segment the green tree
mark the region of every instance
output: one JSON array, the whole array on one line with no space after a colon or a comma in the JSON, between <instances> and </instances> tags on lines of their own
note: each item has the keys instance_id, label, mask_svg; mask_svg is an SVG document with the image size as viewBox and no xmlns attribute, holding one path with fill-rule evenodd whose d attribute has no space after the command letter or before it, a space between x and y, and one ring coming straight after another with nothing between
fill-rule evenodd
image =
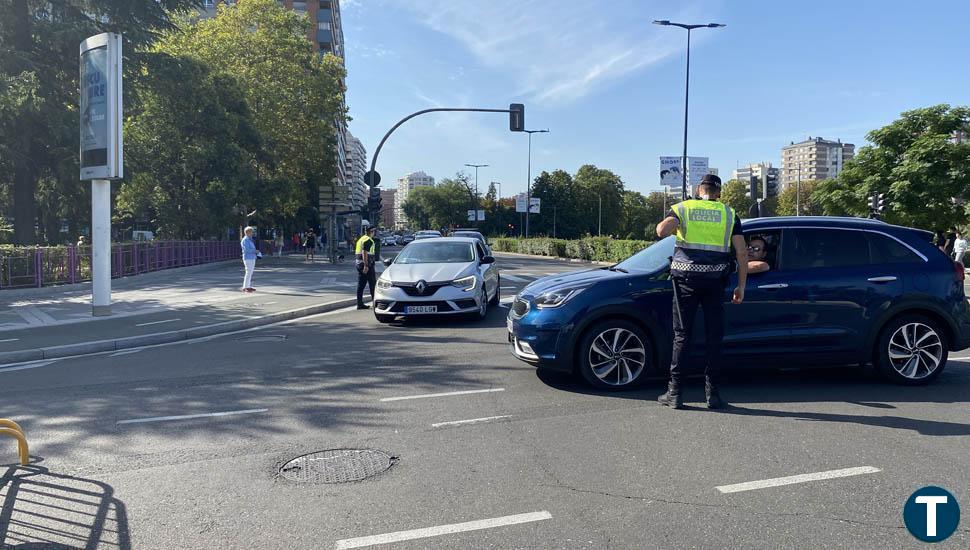
<instances>
[{"instance_id":1,"label":"green tree","mask_svg":"<svg viewBox=\"0 0 970 550\"><path fill-rule=\"evenodd\" d=\"M164 237L190 239L218 236L238 222L235 205L271 204L272 198L265 195L266 186L255 187L255 162L261 143L237 79L225 74L214 74L204 65L192 58L156 54L149 59L145 77L138 81L133 92L142 108L127 119L125 128L128 178L121 187L117 201L119 218L131 225L138 222L148 223Z\"/></svg>"},{"instance_id":2,"label":"green tree","mask_svg":"<svg viewBox=\"0 0 970 550\"><path fill-rule=\"evenodd\" d=\"M55 190L81 190L77 181L78 97L77 45L86 37L103 32L119 32L124 36L126 79L138 78L140 70L138 48L153 41L159 30L172 27L169 12L201 5L198 0L63 0L56 2L37 0L0 0L0 75L15 75L19 78L35 79L30 101L17 102L0 113L0 128L4 128L5 146L0 152L0 164L7 167L0 176L0 182L12 189L12 210L14 221L14 241L23 245L36 241L35 226L38 220L37 197L41 182L45 182L48 206L58 211L42 213L41 226L60 225L58 217L71 210L70 205L77 203L76 196L63 196Z\"/></svg>"},{"instance_id":3,"label":"green tree","mask_svg":"<svg viewBox=\"0 0 970 550\"><path fill-rule=\"evenodd\" d=\"M733 179L727 182L722 188L721 197L721 202L732 208L740 218L745 218L749 217L750 209L755 202L750 196L750 183L739 180Z\"/></svg>"},{"instance_id":4,"label":"green tree","mask_svg":"<svg viewBox=\"0 0 970 550\"><path fill-rule=\"evenodd\" d=\"M575 205L575 188L572 176L563 170L556 170L551 173L544 171L536 177L532 185L531 196L540 198L540 213L530 215L529 225L530 235L555 235L562 238L577 238L585 228L580 211Z\"/></svg>"},{"instance_id":5,"label":"green tree","mask_svg":"<svg viewBox=\"0 0 970 550\"><path fill-rule=\"evenodd\" d=\"M439 229L443 227L454 227L468 225L467 214L470 197L466 182L459 177L454 179L445 178L433 187L418 187L410 192L408 198L402 205L404 212L411 222L412 229Z\"/></svg>"},{"instance_id":6,"label":"green tree","mask_svg":"<svg viewBox=\"0 0 970 550\"><path fill-rule=\"evenodd\" d=\"M792 216L796 215L796 194L798 194L798 213L801 215L809 215L816 216L825 214L822 204L819 201L816 192L818 188L833 180L827 180L823 181L802 181L800 185L790 185L781 192L777 198L776 214L780 216ZM800 186L800 192L796 191Z\"/></svg>"},{"instance_id":7,"label":"green tree","mask_svg":"<svg viewBox=\"0 0 970 550\"><path fill-rule=\"evenodd\" d=\"M888 222L933 230L963 224L968 220L967 209L960 203L970 198L970 142L953 139L957 132L970 132L970 107L954 107L941 105L904 112L899 119L884 127L870 132L866 138L872 145L861 148L855 158L848 162L835 181L821 182L814 192L826 215L868 215L867 197L884 192L889 206L883 218Z\"/></svg>"},{"instance_id":8,"label":"green tree","mask_svg":"<svg viewBox=\"0 0 970 550\"><path fill-rule=\"evenodd\" d=\"M256 177L262 189L262 198L258 204L240 206L256 208L278 220L316 209L319 187L332 185L336 174L335 137L334 122L347 117L343 102L343 66L339 59L329 54L322 56L315 54L306 36L313 31L307 17L286 9L273 0L241 0L232 6L220 5L215 18L183 24L180 32L167 32L154 50L179 57L195 58L214 72L234 76L252 113L255 126L261 138L262 148L256 159Z\"/></svg>"},{"instance_id":9,"label":"green tree","mask_svg":"<svg viewBox=\"0 0 970 550\"><path fill-rule=\"evenodd\" d=\"M624 185L620 177L608 170L599 168L593 165L582 165L574 177L574 190L573 199L582 221L582 232L596 235L599 231L599 222L602 221L602 235L616 234L619 230L622 217Z\"/></svg>"}]
</instances>

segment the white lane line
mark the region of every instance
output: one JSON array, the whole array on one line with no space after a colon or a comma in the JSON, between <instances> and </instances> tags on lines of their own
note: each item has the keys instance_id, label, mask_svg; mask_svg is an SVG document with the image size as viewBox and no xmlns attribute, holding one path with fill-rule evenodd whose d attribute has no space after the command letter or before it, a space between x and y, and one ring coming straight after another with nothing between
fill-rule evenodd
<instances>
[{"instance_id":1,"label":"white lane line","mask_svg":"<svg viewBox=\"0 0 970 550\"><path fill-rule=\"evenodd\" d=\"M505 391L505 388L490 388L492 389L471 390L450 392L433 394L423 394L419 395L403 396L384 398L380 399L381 402L385 402L416 399L442 397L473 394Z\"/></svg>"},{"instance_id":2,"label":"white lane line","mask_svg":"<svg viewBox=\"0 0 970 550\"><path fill-rule=\"evenodd\" d=\"M474 419L434 423L430 425L435 428L450 426L455 426L468 424L483 423L499 419L508 418L512 415L502 415L498 416L484 417Z\"/></svg>"},{"instance_id":3,"label":"white lane line","mask_svg":"<svg viewBox=\"0 0 970 550\"><path fill-rule=\"evenodd\" d=\"M256 409L210 413L189 415L169 416L124 420L116 422L117 425L126 424L145 423L154 422L193 419L207 417L216 417L267 412L268 409Z\"/></svg>"},{"instance_id":4,"label":"white lane line","mask_svg":"<svg viewBox=\"0 0 970 550\"><path fill-rule=\"evenodd\" d=\"M521 277L516 276L503 273L501 276L504 279L514 282L529 282L529 280Z\"/></svg>"},{"instance_id":5,"label":"white lane line","mask_svg":"<svg viewBox=\"0 0 970 550\"><path fill-rule=\"evenodd\" d=\"M466 522L438 526L348 539L337 540L335 550L344 550L425 538L470 531L500 527L551 519L552 515L546 511L541 511Z\"/></svg>"},{"instance_id":6,"label":"white lane line","mask_svg":"<svg viewBox=\"0 0 970 550\"><path fill-rule=\"evenodd\" d=\"M513 287L503 286L502 285L501 290L514 290L518 287Z\"/></svg>"},{"instance_id":7,"label":"white lane line","mask_svg":"<svg viewBox=\"0 0 970 550\"><path fill-rule=\"evenodd\" d=\"M18 338L13 338L9 339L4 339L0 340L0 343L11 342L17 341L20 339Z\"/></svg>"},{"instance_id":8,"label":"white lane line","mask_svg":"<svg viewBox=\"0 0 970 550\"><path fill-rule=\"evenodd\" d=\"M135 348L133 349L123 350L110 354L109 357L113 357L131 354L137 353L142 351L146 348Z\"/></svg>"},{"instance_id":9,"label":"white lane line","mask_svg":"<svg viewBox=\"0 0 970 550\"><path fill-rule=\"evenodd\" d=\"M178 321L181 319L179 318L175 318L173 319L163 320L159 321L137 324L134 326L139 327L153 325L172 322Z\"/></svg>"},{"instance_id":10,"label":"white lane line","mask_svg":"<svg viewBox=\"0 0 970 550\"><path fill-rule=\"evenodd\" d=\"M838 478L881 472L879 468L868 466L857 467L776 478L715 487L722 493L732 493L779 486Z\"/></svg>"},{"instance_id":11,"label":"white lane line","mask_svg":"<svg viewBox=\"0 0 970 550\"><path fill-rule=\"evenodd\" d=\"M56 358L58 359L45 360L22 364L16 366L4 367L0 367L0 374L11 372L36 368L47 366L60 360L62 358Z\"/></svg>"}]
</instances>

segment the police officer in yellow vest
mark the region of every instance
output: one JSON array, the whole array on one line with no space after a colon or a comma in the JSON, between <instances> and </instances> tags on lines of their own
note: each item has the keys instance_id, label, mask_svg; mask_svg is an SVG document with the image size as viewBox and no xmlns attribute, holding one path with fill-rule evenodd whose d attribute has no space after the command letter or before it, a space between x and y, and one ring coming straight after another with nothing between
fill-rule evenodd
<instances>
[{"instance_id":1,"label":"police officer in yellow vest","mask_svg":"<svg viewBox=\"0 0 970 550\"><path fill-rule=\"evenodd\" d=\"M377 226L372 226L364 231L366 232L356 241L355 250L355 262L358 273L357 298L357 309L368 309L363 300L363 291L365 286L369 286L371 297L373 302L376 280L375 259L376 261L375 248L376 244L374 238L377 231Z\"/></svg>"},{"instance_id":2,"label":"police officer in yellow vest","mask_svg":"<svg viewBox=\"0 0 970 550\"><path fill-rule=\"evenodd\" d=\"M705 397L708 408L719 408L725 405L718 392L720 357L724 328L723 297L732 262L732 250L738 266L738 284L733 293L732 303L739 304L743 301L747 274L746 244L741 230L740 221L732 209L719 202L721 181L717 175L707 174L697 188L698 199L687 200L673 206L665 218L657 227L657 235L662 238L676 233L676 244L671 266L671 278L674 292L673 303L673 317L674 339L668 391L659 398L660 404L678 409L682 407L681 385L688 360L690 339L698 306L703 309L705 324Z\"/></svg>"}]
</instances>

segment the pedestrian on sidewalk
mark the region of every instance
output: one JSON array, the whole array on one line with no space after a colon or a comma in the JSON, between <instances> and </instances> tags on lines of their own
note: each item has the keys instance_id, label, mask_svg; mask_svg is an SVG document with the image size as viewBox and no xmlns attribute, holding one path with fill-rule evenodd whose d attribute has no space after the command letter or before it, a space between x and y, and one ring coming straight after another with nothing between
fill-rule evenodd
<instances>
[{"instance_id":1,"label":"pedestrian on sidewalk","mask_svg":"<svg viewBox=\"0 0 970 550\"><path fill-rule=\"evenodd\" d=\"M953 255L955 262L963 264L963 259L968 247L968 243L966 238L961 232L957 232L954 244L954 253Z\"/></svg>"},{"instance_id":2,"label":"pedestrian on sidewalk","mask_svg":"<svg viewBox=\"0 0 970 550\"><path fill-rule=\"evenodd\" d=\"M363 300L363 291L365 286L369 286L372 301L373 301L376 282L375 263L375 242L374 237L378 229L372 226L358 239L355 248L356 258L355 262L358 273L357 298L357 309L368 309Z\"/></svg>"},{"instance_id":3,"label":"pedestrian on sidewalk","mask_svg":"<svg viewBox=\"0 0 970 550\"><path fill-rule=\"evenodd\" d=\"M314 258L314 252L316 244L315 234L312 228L308 228L305 235L303 245L305 249L305 260L308 262L313 262Z\"/></svg>"},{"instance_id":4,"label":"pedestrian on sidewalk","mask_svg":"<svg viewBox=\"0 0 970 550\"><path fill-rule=\"evenodd\" d=\"M251 226L247 226L244 230L244 236L241 242L242 257L245 270L243 285L241 291L248 293L256 291L252 286L252 280L256 259L262 256L257 249L253 237L255 229Z\"/></svg>"},{"instance_id":5,"label":"pedestrian on sidewalk","mask_svg":"<svg viewBox=\"0 0 970 550\"><path fill-rule=\"evenodd\" d=\"M284 245L284 240L283 235L281 230L277 235L275 241L277 252L277 256L281 258Z\"/></svg>"}]
</instances>

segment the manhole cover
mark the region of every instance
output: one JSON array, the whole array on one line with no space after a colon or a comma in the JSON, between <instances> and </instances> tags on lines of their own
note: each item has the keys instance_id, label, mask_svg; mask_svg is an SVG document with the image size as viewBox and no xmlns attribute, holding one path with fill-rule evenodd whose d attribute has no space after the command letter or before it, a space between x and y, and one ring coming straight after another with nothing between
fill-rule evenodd
<instances>
[{"instance_id":1,"label":"manhole cover","mask_svg":"<svg viewBox=\"0 0 970 550\"><path fill-rule=\"evenodd\" d=\"M258 335L256 336L250 336L237 338L238 341L245 342L270 342L283 340L287 339L287 335Z\"/></svg>"},{"instance_id":2,"label":"manhole cover","mask_svg":"<svg viewBox=\"0 0 970 550\"><path fill-rule=\"evenodd\" d=\"M306 483L341 483L359 481L379 474L389 469L397 459L383 451L368 449L336 449L311 453L293 459L285 463L279 470L281 476L290 481Z\"/></svg>"}]
</instances>

